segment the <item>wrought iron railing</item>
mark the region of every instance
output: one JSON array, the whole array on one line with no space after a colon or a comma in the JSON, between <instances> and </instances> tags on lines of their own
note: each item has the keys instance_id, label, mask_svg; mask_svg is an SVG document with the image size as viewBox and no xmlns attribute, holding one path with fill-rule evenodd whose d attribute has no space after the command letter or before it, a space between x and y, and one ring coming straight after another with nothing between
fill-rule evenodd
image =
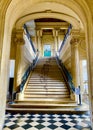
<instances>
[{"instance_id":1,"label":"wrought iron railing","mask_svg":"<svg viewBox=\"0 0 93 130\"><path fill-rule=\"evenodd\" d=\"M33 44L31 37L27 28L26 24L24 24L24 29L26 32L27 37L30 42L31 45L34 52L35 54L36 52L36 50Z\"/></svg>"},{"instance_id":2,"label":"wrought iron railing","mask_svg":"<svg viewBox=\"0 0 93 130\"><path fill-rule=\"evenodd\" d=\"M68 28L67 33L65 35L61 45L59 49L59 53L60 53L64 45L65 44L68 37L72 28L72 27L71 23Z\"/></svg>"},{"instance_id":3,"label":"wrought iron railing","mask_svg":"<svg viewBox=\"0 0 93 130\"><path fill-rule=\"evenodd\" d=\"M64 65L58 57L57 55L56 58L59 65L60 66L63 73L64 78L68 84L69 89L74 93L75 93L75 87L72 81L72 76L71 75Z\"/></svg>"},{"instance_id":4,"label":"wrought iron railing","mask_svg":"<svg viewBox=\"0 0 93 130\"><path fill-rule=\"evenodd\" d=\"M19 86L18 85L18 90L14 92L13 91L12 97L12 102L10 102L10 104L13 103L13 100L17 99L16 98L17 93L19 93L23 91L25 85L29 75L30 75L31 72L34 68L38 60L38 52L35 59L34 59L32 64L28 67L23 76L21 80L21 82Z\"/></svg>"},{"instance_id":5,"label":"wrought iron railing","mask_svg":"<svg viewBox=\"0 0 93 130\"><path fill-rule=\"evenodd\" d=\"M22 78L20 86L20 92L22 92L25 84L31 71L32 71L36 64L38 59L38 53L35 59L34 59L32 64L28 67Z\"/></svg>"}]
</instances>

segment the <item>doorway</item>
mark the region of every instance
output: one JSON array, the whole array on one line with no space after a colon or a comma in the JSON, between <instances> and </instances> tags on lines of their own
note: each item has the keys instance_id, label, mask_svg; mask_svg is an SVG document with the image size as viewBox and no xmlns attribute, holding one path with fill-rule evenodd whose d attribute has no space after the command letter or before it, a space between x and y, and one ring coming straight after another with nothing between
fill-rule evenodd
<instances>
[{"instance_id":1,"label":"doorway","mask_svg":"<svg viewBox=\"0 0 93 130\"><path fill-rule=\"evenodd\" d=\"M44 46L44 57L51 57L51 45L47 44L45 45Z\"/></svg>"}]
</instances>

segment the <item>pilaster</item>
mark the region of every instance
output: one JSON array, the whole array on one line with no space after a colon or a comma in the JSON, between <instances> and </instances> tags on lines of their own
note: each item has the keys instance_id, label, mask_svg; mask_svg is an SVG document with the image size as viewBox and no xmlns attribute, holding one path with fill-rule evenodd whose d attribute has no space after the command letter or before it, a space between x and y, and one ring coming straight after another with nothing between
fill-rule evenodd
<instances>
[{"instance_id":1,"label":"pilaster","mask_svg":"<svg viewBox=\"0 0 93 130\"><path fill-rule=\"evenodd\" d=\"M42 45L41 40L42 42L41 38L42 40L42 30L38 30L36 31L37 39L37 48L39 52L39 56L41 57L43 52L42 51Z\"/></svg>"},{"instance_id":2,"label":"pilaster","mask_svg":"<svg viewBox=\"0 0 93 130\"><path fill-rule=\"evenodd\" d=\"M75 31L77 30L73 31L72 30L71 37L71 42L70 40L71 48L71 70L73 81L74 86L76 87L80 86L80 56L79 52L80 54L79 50L80 38L79 31ZM72 94L71 97L75 97L74 98L78 103L78 97L77 96Z\"/></svg>"},{"instance_id":3,"label":"pilaster","mask_svg":"<svg viewBox=\"0 0 93 130\"><path fill-rule=\"evenodd\" d=\"M54 29L53 31L54 43L54 52L55 50L54 55L58 50L58 31L60 30Z\"/></svg>"},{"instance_id":4,"label":"pilaster","mask_svg":"<svg viewBox=\"0 0 93 130\"><path fill-rule=\"evenodd\" d=\"M71 73L72 71L73 82L76 88L77 87L80 85L80 69L79 64L80 66L79 61L79 38L74 38L76 37L72 38L71 43L70 41L71 45L71 66L72 70Z\"/></svg>"},{"instance_id":5,"label":"pilaster","mask_svg":"<svg viewBox=\"0 0 93 130\"><path fill-rule=\"evenodd\" d=\"M19 73L21 70L21 66L22 54L23 56L22 52L22 48L25 43L24 44L23 35L23 30L17 30L13 33L15 33L15 36L14 40L16 47L16 51L15 64L15 72L14 85L14 90L13 88L14 91L18 89L17 87L21 82L21 75L20 77Z\"/></svg>"}]
</instances>

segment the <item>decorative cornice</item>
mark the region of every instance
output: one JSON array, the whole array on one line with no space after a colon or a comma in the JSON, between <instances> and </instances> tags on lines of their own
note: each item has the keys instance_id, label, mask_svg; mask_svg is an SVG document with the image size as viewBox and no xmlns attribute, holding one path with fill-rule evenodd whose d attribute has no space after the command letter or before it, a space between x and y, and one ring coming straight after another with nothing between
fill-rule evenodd
<instances>
[{"instance_id":1,"label":"decorative cornice","mask_svg":"<svg viewBox=\"0 0 93 130\"><path fill-rule=\"evenodd\" d=\"M45 28L52 29L57 29L55 28L60 29L67 29L69 25L67 22L36 22L36 29L47 29Z\"/></svg>"},{"instance_id":2,"label":"decorative cornice","mask_svg":"<svg viewBox=\"0 0 93 130\"><path fill-rule=\"evenodd\" d=\"M81 41L85 39L85 33L79 30L72 30L71 33L71 39L70 43L72 44L75 43L73 44L81 43Z\"/></svg>"},{"instance_id":3,"label":"decorative cornice","mask_svg":"<svg viewBox=\"0 0 93 130\"><path fill-rule=\"evenodd\" d=\"M85 39L85 32L84 32L80 30L74 30L76 29L73 30L72 28L71 33L72 38L73 37L77 37L81 39Z\"/></svg>"}]
</instances>

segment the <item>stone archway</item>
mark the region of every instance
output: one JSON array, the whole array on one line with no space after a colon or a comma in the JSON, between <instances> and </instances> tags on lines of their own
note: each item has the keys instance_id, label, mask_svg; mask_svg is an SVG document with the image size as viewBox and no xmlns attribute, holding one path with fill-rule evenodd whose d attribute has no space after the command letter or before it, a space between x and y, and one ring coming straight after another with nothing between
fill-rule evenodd
<instances>
[{"instance_id":1,"label":"stone archway","mask_svg":"<svg viewBox=\"0 0 93 130\"><path fill-rule=\"evenodd\" d=\"M55 12L57 13L51 12L46 13L48 12L37 12L39 13L34 13L33 15L33 13L23 17L17 21L15 26L16 26L17 29L21 29L24 23L26 23L28 21L40 18L53 18L62 20L66 21L71 24L72 24L74 29L79 29L78 26L79 28L80 24L77 19L73 18L75 17L68 16L64 14L59 13Z\"/></svg>"},{"instance_id":2,"label":"stone archway","mask_svg":"<svg viewBox=\"0 0 93 130\"><path fill-rule=\"evenodd\" d=\"M50 9L54 10L54 11L58 11L56 10L56 6L57 6L57 8L59 7L57 6L58 3L62 7L64 6L64 8L63 8L63 14L64 12L66 13L66 15L68 14L68 15L70 14L72 17L76 18L77 20L80 20L80 22L82 26L82 22L84 26L84 29L86 34L86 43L87 43L87 56L88 56L89 87L90 86L90 90L89 93L90 93L90 100L91 100L91 104L90 104L91 111L92 113L91 114L92 114L91 118L92 117L92 119L91 120L93 124L93 112L92 112L92 107L93 107L93 101L91 99L92 99L92 96L93 96L92 91L91 91L93 87L92 86L93 86L93 81L92 78L93 78L93 68L92 68L92 62L93 62L92 56L93 57L92 51L93 49L92 50L93 46L92 46L92 41L93 41L92 35L93 36L93 32L92 32L92 18L91 18L91 14L90 11L88 7L84 0L81 0L80 2L78 0L74 0L74 1L63 0L64 1L58 2L58 0L53 0L52 3L51 2L50 0L47 2L48 5L47 6L45 1L43 1L43 5L42 5L42 2L40 2L40 0L34 0L34 2L31 1L23 1L23 4L21 0L16 0L16 1L11 0L11 3L9 4L9 3L7 3L7 2L10 2L10 1L6 0L6 3L3 3L3 4L5 4L5 8L3 9L3 6L2 7L0 6L1 11L3 9L2 16L0 16L0 27L2 27L2 29L1 29L1 33L0 33L0 41L2 45L1 48L0 48L1 50L0 51L1 51L1 64L0 64L0 69L1 71L0 71L0 86L2 87L0 89L1 94L0 94L0 104L2 104L0 105L0 111L1 111L0 126L2 130L3 122L4 121L5 105L6 104L6 92L7 92L7 84L8 84L8 73L10 73L8 72L8 64L9 64L10 44L11 43L11 33L12 33L12 29L13 29L14 24L16 23L16 21L25 15L29 14L29 11L30 13L35 13L40 11L43 12L44 10L43 9L47 10L47 11L50 11ZM48 6L49 4L54 4L55 3L55 6L52 6L52 7L51 6ZM32 8L36 6L36 4L39 4L38 8ZM59 13L62 13L61 8L59 9ZM39 7L41 7L41 5L43 6L43 9ZM5 24L4 24L4 21L5 21ZM2 0L3 2L4 0ZM31 9L30 7L32 7ZM8 10L6 11L6 9ZM66 9L68 10L66 11ZM2 19L2 17L4 18ZM46 12L49 13L49 12ZM3 34L4 34L4 37Z\"/></svg>"}]
</instances>

